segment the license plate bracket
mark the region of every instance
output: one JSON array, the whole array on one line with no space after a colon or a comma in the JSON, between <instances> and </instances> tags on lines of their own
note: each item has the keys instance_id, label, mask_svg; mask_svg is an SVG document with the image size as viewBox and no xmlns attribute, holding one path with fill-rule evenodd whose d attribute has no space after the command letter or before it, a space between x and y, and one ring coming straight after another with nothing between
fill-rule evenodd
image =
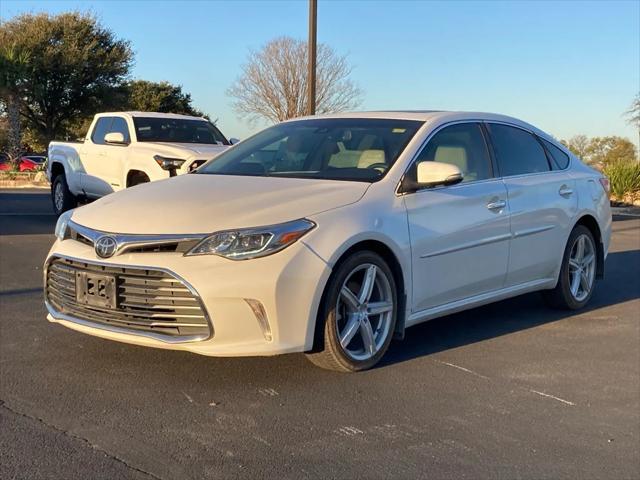
<instances>
[{"instance_id":1,"label":"license plate bracket","mask_svg":"<svg viewBox=\"0 0 640 480\"><path fill-rule=\"evenodd\" d=\"M115 309L117 305L116 278L114 275L107 275L90 272L76 272L76 299L80 304L111 309Z\"/></svg>"}]
</instances>

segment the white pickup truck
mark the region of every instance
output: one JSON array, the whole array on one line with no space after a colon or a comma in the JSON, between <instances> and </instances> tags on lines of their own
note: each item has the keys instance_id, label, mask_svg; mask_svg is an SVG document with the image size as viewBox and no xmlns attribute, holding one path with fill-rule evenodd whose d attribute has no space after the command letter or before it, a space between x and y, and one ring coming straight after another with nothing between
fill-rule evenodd
<instances>
[{"instance_id":1,"label":"white pickup truck","mask_svg":"<svg viewBox=\"0 0 640 480\"><path fill-rule=\"evenodd\" d=\"M189 172L221 153L237 140L229 140L210 122L204 118L164 113L138 112L115 112L96 114L84 140L75 143L54 141L49 144L47 174L50 181L54 211L58 215L76 206L79 199L96 199L116 191L139 184Z\"/></svg>"}]
</instances>

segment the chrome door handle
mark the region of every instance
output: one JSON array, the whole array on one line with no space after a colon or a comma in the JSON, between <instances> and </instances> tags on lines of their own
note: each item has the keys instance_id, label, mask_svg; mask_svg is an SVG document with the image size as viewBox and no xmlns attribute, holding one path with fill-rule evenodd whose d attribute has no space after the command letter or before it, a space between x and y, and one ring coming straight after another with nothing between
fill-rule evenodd
<instances>
[{"instance_id":1,"label":"chrome door handle","mask_svg":"<svg viewBox=\"0 0 640 480\"><path fill-rule=\"evenodd\" d=\"M491 210L492 211L498 211L504 209L506 206L506 201L502 200L496 200L498 201L493 201L489 203L486 205L487 209Z\"/></svg>"},{"instance_id":2,"label":"chrome door handle","mask_svg":"<svg viewBox=\"0 0 640 480\"><path fill-rule=\"evenodd\" d=\"M573 189L572 189L566 185L563 185L559 190L558 194L564 197L567 197L573 194Z\"/></svg>"}]
</instances>

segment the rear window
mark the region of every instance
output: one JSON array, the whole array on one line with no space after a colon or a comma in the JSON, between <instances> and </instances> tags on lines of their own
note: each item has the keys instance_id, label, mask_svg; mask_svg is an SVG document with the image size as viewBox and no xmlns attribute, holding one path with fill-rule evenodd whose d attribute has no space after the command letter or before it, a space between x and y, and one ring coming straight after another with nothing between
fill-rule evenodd
<instances>
[{"instance_id":1,"label":"rear window","mask_svg":"<svg viewBox=\"0 0 640 480\"><path fill-rule=\"evenodd\" d=\"M543 172L549 171L550 167L543 147L533 135L526 131L518 128L500 124L488 124L493 145L500 171L501 176L509 176Z\"/></svg>"},{"instance_id":2,"label":"rear window","mask_svg":"<svg viewBox=\"0 0 640 480\"><path fill-rule=\"evenodd\" d=\"M570 160L569 156L559 148L550 142L544 139L541 139L551 156L554 164L554 169L558 169L560 170L565 169L569 166Z\"/></svg>"}]
</instances>

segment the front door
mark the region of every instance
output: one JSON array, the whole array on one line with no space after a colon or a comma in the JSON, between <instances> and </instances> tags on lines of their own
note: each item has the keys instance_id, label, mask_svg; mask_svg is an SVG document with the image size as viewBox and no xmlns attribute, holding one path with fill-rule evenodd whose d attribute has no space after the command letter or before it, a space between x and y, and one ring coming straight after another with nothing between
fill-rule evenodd
<instances>
[{"instance_id":1,"label":"front door","mask_svg":"<svg viewBox=\"0 0 640 480\"><path fill-rule=\"evenodd\" d=\"M416 163L423 161L435 161L454 164L460 168L464 176L463 182L454 186L425 189L404 196L407 211L412 253L412 313L418 312L499 289L504 286L509 254L510 230L506 187L500 179L494 178L493 169L482 129L479 124L471 122L447 126L436 133L417 157Z\"/></svg>"},{"instance_id":2,"label":"front door","mask_svg":"<svg viewBox=\"0 0 640 480\"><path fill-rule=\"evenodd\" d=\"M97 122L84 154L82 161L85 171L82 184L83 189L89 197L100 197L126 187L123 183L123 169L125 157L128 151L126 145L112 145L105 142L104 138L107 133L114 132L122 132L127 142L130 138L125 120L120 117L100 117Z\"/></svg>"}]
</instances>

